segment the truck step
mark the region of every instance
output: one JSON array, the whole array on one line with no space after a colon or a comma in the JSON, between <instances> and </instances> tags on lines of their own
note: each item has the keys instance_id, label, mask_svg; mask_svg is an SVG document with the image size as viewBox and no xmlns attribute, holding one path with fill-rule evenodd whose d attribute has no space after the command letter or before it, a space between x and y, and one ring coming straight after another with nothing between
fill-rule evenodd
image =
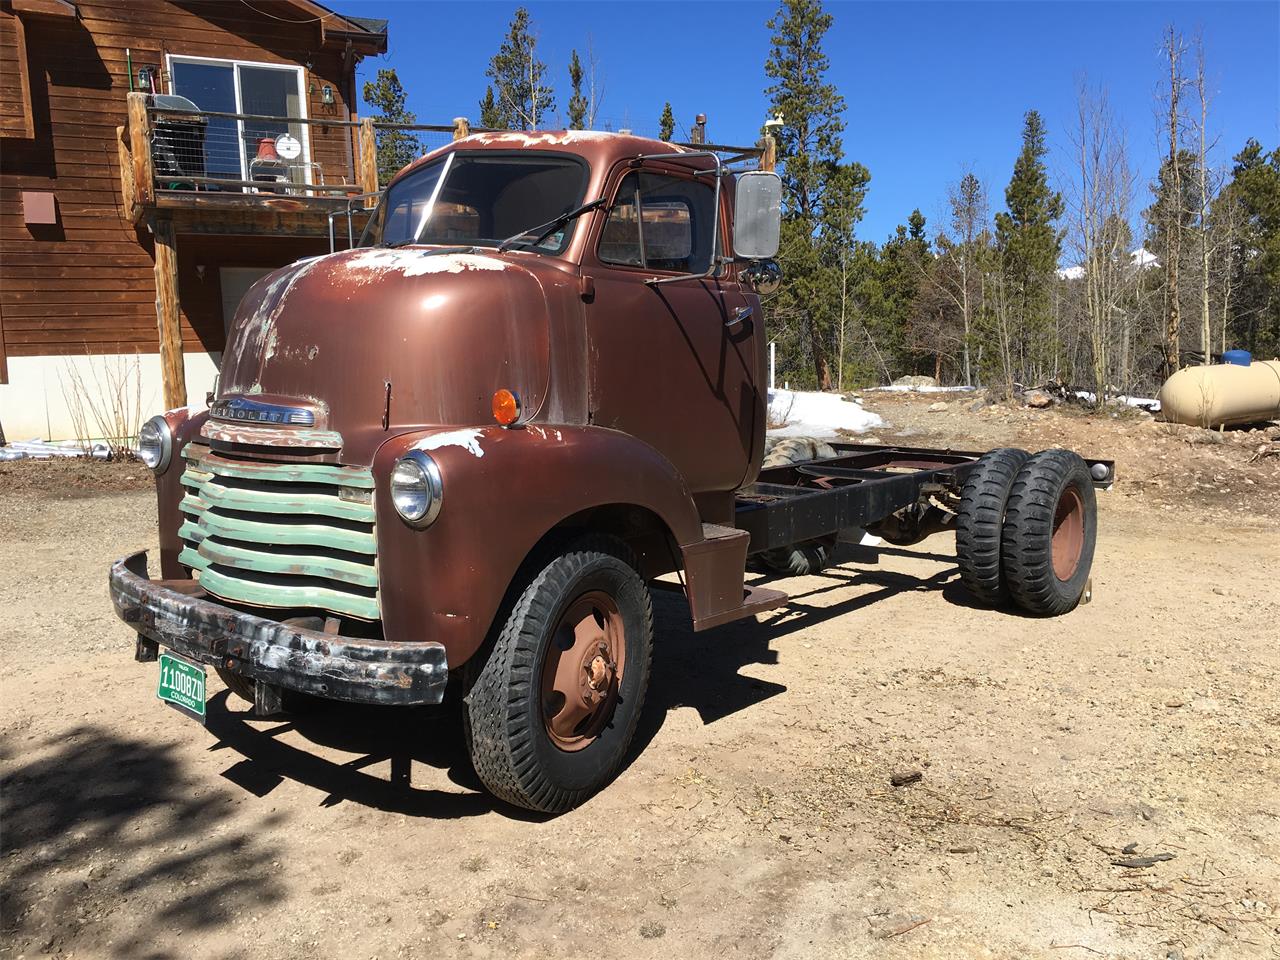
<instances>
[{"instance_id":1,"label":"truck step","mask_svg":"<svg viewBox=\"0 0 1280 960\"><path fill-rule=\"evenodd\" d=\"M703 524L704 540L681 547L686 571L687 594L695 632L707 629L778 607L787 602L787 595L779 590L745 585L743 581L746 557L750 536L745 530L713 524Z\"/></svg>"}]
</instances>

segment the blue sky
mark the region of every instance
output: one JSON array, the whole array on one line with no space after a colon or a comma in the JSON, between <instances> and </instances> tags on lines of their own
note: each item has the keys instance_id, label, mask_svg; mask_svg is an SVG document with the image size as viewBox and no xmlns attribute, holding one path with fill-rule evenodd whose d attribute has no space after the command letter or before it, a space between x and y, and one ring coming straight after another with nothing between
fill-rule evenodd
<instances>
[{"instance_id":1,"label":"blue sky","mask_svg":"<svg viewBox=\"0 0 1280 960\"><path fill-rule=\"evenodd\" d=\"M970 168L987 183L997 210L1017 152L1023 111L1036 107L1049 124L1054 172L1069 173L1068 134L1080 78L1107 87L1114 111L1127 127L1130 156L1145 185L1158 164L1155 96L1162 74L1160 35L1169 22L1189 36L1202 32L1212 93L1209 126L1217 141L1215 162L1224 165L1251 135L1270 150L1280 144L1280 0L1219 0L1215 2L1050 2L846 2L827 3L835 21L824 46L831 62L829 76L847 99L845 154L869 167L872 178L859 237L880 241L917 206L936 226L948 185ZM571 49L594 48L605 88L599 123L655 134L663 102L671 100L681 136L699 111L708 114L708 135L717 142L751 143L767 111L764 69L774 2L527 2L561 110L568 99L567 64ZM340 12L389 19L389 53L361 63L362 82L383 66L395 67L420 122L446 123L459 114L475 119L486 84L484 73L518 3L335 0Z\"/></svg>"}]
</instances>

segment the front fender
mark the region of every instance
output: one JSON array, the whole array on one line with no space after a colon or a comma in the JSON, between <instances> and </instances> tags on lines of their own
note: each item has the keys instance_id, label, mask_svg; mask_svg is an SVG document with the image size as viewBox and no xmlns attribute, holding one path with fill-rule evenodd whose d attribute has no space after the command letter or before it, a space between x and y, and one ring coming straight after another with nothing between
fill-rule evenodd
<instances>
[{"instance_id":1,"label":"front fender","mask_svg":"<svg viewBox=\"0 0 1280 960\"><path fill-rule=\"evenodd\" d=\"M481 646L507 589L525 558L539 541L561 521L591 507L622 503L647 508L663 520L681 547L702 539L699 514L680 473L656 449L629 435L602 427L528 425L513 429L490 427L407 433L387 440L374 457L381 613L386 640L434 640L445 644L450 669L463 663ZM426 529L411 528L395 513L386 486L396 460L415 447L426 451L439 463L443 484L443 504L438 518Z\"/></svg>"}]
</instances>

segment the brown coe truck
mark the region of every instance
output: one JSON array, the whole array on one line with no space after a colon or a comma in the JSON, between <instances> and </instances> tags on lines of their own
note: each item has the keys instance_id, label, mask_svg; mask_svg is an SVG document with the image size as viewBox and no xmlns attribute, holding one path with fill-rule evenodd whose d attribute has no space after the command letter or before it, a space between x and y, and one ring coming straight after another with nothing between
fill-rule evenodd
<instances>
[{"instance_id":1,"label":"brown coe truck","mask_svg":"<svg viewBox=\"0 0 1280 960\"><path fill-rule=\"evenodd\" d=\"M1114 465L1061 450L969 452L867 444L780 442L766 459L765 334L761 298L777 287L781 183L772 171L732 171L717 151L614 133L473 134L412 163L387 186L354 248L297 262L262 279L240 303L208 410L174 409L147 422L140 451L157 476L161 578L150 579L146 552L122 558L109 571L116 612L137 633L136 659L160 662L160 697L203 718L207 666L264 715L297 696L403 707L459 698L470 755L480 779L498 798L543 812L571 809L607 783L624 761L644 702L654 642L650 589L683 591L696 631L779 607L786 595L743 576L749 567L795 575L819 570L841 532L861 528L900 545L954 528L961 578L979 600L1043 615L1065 614L1087 596L1096 529L1095 487L1111 483Z\"/></svg>"}]
</instances>

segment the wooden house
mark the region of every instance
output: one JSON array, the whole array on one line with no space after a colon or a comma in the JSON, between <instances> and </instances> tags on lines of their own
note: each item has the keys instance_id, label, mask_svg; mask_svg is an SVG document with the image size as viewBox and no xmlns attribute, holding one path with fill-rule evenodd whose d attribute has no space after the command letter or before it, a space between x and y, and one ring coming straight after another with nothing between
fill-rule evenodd
<instances>
[{"instance_id":1,"label":"wooden house","mask_svg":"<svg viewBox=\"0 0 1280 960\"><path fill-rule=\"evenodd\" d=\"M362 57L386 52L386 22L346 16L307 0L0 0L0 428L10 440L77 435L75 381L104 389L124 376L144 413L203 399L213 384L230 314L249 284L276 267L329 249L330 213L348 208L351 197L377 188L372 123L357 120L356 66Z\"/></svg>"}]
</instances>

